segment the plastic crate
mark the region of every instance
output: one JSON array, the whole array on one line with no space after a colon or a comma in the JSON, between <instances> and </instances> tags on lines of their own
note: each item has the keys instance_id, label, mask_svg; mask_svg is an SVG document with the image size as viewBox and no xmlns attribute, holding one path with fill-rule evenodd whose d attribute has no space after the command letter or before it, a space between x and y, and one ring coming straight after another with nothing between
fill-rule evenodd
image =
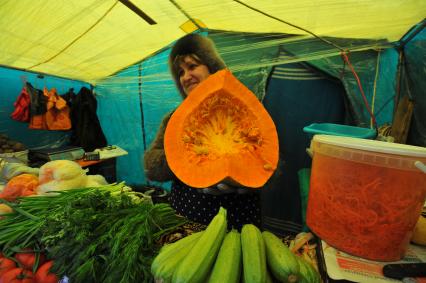
<instances>
[{"instance_id":1,"label":"plastic crate","mask_svg":"<svg viewBox=\"0 0 426 283\"><path fill-rule=\"evenodd\" d=\"M340 136L344 136L356 138L369 139L375 139L376 135L376 130L374 129L345 125L329 123L314 123L310 125L303 128L303 132L308 133L311 139L315 134L320 134Z\"/></svg>"}]
</instances>

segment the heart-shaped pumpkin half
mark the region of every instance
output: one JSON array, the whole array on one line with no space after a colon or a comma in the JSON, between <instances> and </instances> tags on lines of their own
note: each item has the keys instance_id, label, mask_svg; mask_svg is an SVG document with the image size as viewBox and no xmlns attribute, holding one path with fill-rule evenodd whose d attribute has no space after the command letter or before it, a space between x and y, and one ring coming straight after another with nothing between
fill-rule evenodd
<instances>
[{"instance_id":1,"label":"heart-shaped pumpkin half","mask_svg":"<svg viewBox=\"0 0 426 283\"><path fill-rule=\"evenodd\" d=\"M211 75L197 86L182 103L171 116L165 132L164 147L167 161L170 168L177 178L189 186L196 188L206 188L222 181L226 181L243 186L253 188L262 187L271 176L277 167L279 151L278 138L273 120L254 94L246 87L228 70L222 70Z\"/></svg>"}]
</instances>

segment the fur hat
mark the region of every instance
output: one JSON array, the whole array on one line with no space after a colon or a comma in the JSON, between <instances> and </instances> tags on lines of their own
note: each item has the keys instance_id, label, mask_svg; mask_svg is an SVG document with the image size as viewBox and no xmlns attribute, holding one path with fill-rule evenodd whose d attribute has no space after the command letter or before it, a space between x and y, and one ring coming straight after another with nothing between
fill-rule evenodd
<instances>
[{"instance_id":1,"label":"fur hat","mask_svg":"<svg viewBox=\"0 0 426 283\"><path fill-rule=\"evenodd\" d=\"M177 56L194 54L201 60L200 64L201 63L207 66L211 74L215 73L219 70L226 68L225 63L217 52L213 41L206 37L198 34L188 34L177 41L174 45L169 56L169 68L176 85L182 97L185 99L186 95L180 83L178 72L178 66L175 65L175 60Z\"/></svg>"}]
</instances>

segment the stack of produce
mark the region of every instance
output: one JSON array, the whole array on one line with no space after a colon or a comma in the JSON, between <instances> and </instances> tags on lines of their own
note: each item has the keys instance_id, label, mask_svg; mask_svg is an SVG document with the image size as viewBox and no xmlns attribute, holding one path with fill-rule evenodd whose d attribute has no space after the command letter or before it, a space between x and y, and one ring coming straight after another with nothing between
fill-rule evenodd
<instances>
[{"instance_id":1,"label":"stack of produce","mask_svg":"<svg viewBox=\"0 0 426 283\"><path fill-rule=\"evenodd\" d=\"M14 177L8 181L2 191L0 191L0 200L2 199L8 201L15 201L17 198L26 196L35 195L36 193L37 187L39 183L38 181L38 177L34 175L25 173ZM8 205L0 202L0 219L2 219L2 215L7 214L13 211L11 207Z\"/></svg>"},{"instance_id":2,"label":"stack of produce","mask_svg":"<svg viewBox=\"0 0 426 283\"><path fill-rule=\"evenodd\" d=\"M299 282L314 283L321 282L320 275L312 265L301 257L297 256L275 235L267 231L262 232L255 226L251 224L244 225L240 233L236 230L227 231L226 212L225 208L220 208L218 213L204 231L194 233L180 240L168 245L163 246L160 252L151 265L151 271L157 282L189 283L206 282L228 283L244 281L248 283L281 282Z\"/></svg>"},{"instance_id":3,"label":"stack of produce","mask_svg":"<svg viewBox=\"0 0 426 283\"><path fill-rule=\"evenodd\" d=\"M37 176L30 174L21 174L15 177L8 181L2 192L0 192L0 198L4 199L8 201L15 201L19 197L27 196L36 194L37 187L39 184Z\"/></svg>"},{"instance_id":4,"label":"stack of produce","mask_svg":"<svg viewBox=\"0 0 426 283\"><path fill-rule=\"evenodd\" d=\"M37 194L50 194L55 191L65 190L77 188L90 187L99 187L107 184L107 183L104 177L100 175L87 175L87 169L83 169L78 163L68 160L55 160L46 163L40 167L39 174L39 181L40 183L37 189Z\"/></svg>"},{"instance_id":5,"label":"stack of produce","mask_svg":"<svg viewBox=\"0 0 426 283\"><path fill-rule=\"evenodd\" d=\"M54 283L58 282L58 277L49 271L53 264L53 261L45 261L45 254L29 250L17 251L13 256L8 257L4 255L0 254L0 282L3 283L14 282L33 283Z\"/></svg>"},{"instance_id":6,"label":"stack of produce","mask_svg":"<svg viewBox=\"0 0 426 283\"><path fill-rule=\"evenodd\" d=\"M46 163L39 168L35 168L29 167L22 163L12 162L5 162L0 166L1 176L3 179L9 182L23 174L32 175L36 176L38 178L37 191L34 193L41 194L47 194L53 191L65 190L69 189L87 187L95 187L108 184L107 183L104 177L100 175L87 175L88 170L81 167L77 162L69 160L54 160Z\"/></svg>"},{"instance_id":7,"label":"stack of produce","mask_svg":"<svg viewBox=\"0 0 426 283\"><path fill-rule=\"evenodd\" d=\"M25 145L19 142L15 141L11 139L6 135L4 134L0 134L0 154L5 153L10 153L22 151L26 149Z\"/></svg>"},{"instance_id":8,"label":"stack of produce","mask_svg":"<svg viewBox=\"0 0 426 283\"><path fill-rule=\"evenodd\" d=\"M51 195L58 191L77 188L92 187L98 187L107 185L105 178L100 175L86 175L87 171L82 168L78 163L68 160L54 160L46 163L39 168L32 168L20 163L5 162L1 167L1 175L7 182L3 189L0 189L0 198L9 201L15 201L19 197L34 195ZM10 212L11 208L4 204L0 204L0 215Z\"/></svg>"},{"instance_id":9,"label":"stack of produce","mask_svg":"<svg viewBox=\"0 0 426 283\"><path fill-rule=\"evenodd\" d=\"M175 229L186 222L182 217L176 216L173 209L166 203L153 204L150 198L135 192L122 183L100 187L75 189L59 191L56 195L20 197L13 203L0 199L0 203L4 202L13 208L13 212L5 214L0 222L0 247L5 255L12 256L16 251L27 248L44 250L47 258L54 261L51 270L59 278L67 276L71 282L153 282L150 270L151 263L159 248L157 242L161 236Z\"/></svg>"},{"instance_id":10,"label":"stack of produce","mask_svg":"<svg viewBox=\"0 0 426 283\"><path fill-rule=\"evenodd\" d=\"M26 164L21 162L22 161L17 162L17 160L11 160L8 158L2 159L2 161L0 157L0 180L4 181L6 182L10 180L14 177L23 174L29 174L38 176L39 172L39 168L35 168L27 166Z\"/></svg>"}]
</instances>

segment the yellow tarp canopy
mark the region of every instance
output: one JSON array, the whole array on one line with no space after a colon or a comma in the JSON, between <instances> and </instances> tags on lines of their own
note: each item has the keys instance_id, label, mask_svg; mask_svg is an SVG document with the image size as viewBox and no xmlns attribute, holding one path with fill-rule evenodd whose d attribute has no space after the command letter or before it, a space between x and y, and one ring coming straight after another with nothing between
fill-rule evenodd
<instances>
[{"instance_id":1,"label":"yellow tarp canopy","mask_svg":"<svg viewBox=\"0 0 426 283\"><path fill-rule=\"evenodd\" d=\"M132 0L128 1L106 0L1 0L0 5L0 65L6 66L81 80L95 84L99 80L137 62L163 48L185 34L186 28L180 27L191 19L197 19L209 29L218 30L262 33L307 34L303 31L285 23L290 23L321 36L329 36L347 38L384 39L391 42L399 40L408 30L423 19L426 14L426 2L422 0L391 0L387 1L367 0L301 0L297 1L275 0L245 0L241 1L223 0L174 0ZM122 3L130 2L157 23L152 25Z\"/></svg>"}]
</instances>

